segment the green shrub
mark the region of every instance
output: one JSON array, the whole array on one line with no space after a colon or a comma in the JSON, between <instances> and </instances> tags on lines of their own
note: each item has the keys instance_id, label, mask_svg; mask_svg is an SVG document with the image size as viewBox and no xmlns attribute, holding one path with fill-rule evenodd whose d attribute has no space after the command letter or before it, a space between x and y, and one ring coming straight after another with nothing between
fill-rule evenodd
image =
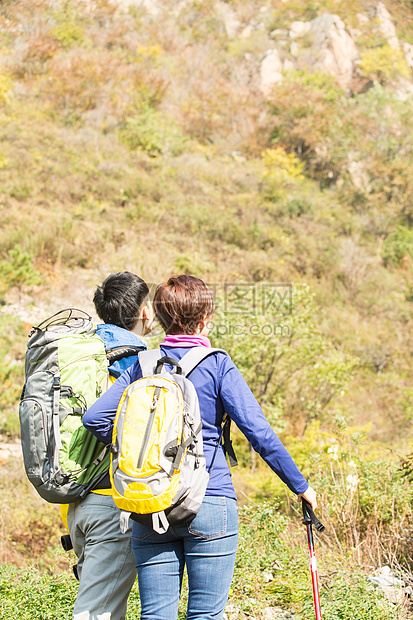
<instances>
[{"instance_id":1,"label":"green shrub","mask_svg":"<svg viewBox=\"0 0 413 620\"><path fill-rule=\"evenodd\" d=\"M270 138L272 144L283 146L288 151L292 150L308 163L312 164L314 160L319 159L317 152L324 144L325 140L329 134L336 115L340 109L343 96L341 89L337 87L332 77L319 72L293 71L286 74L285 79L273 89L273 96L268 103L272 115L271 119L272 123Z\"/></svg>"},{"instance_id":2,"label":"green shrub","mask_svg":"<svg viewBox=\"0 0 413 620\"><path fill-rule=\"evenodd\" d=\"M413 256L413 231L401 224L397 229L388 235L385 240L383 245L382 256L383 260L386 265L399 265L407 255Z\"/></svg>"},{"instance_id":3,"label":"green shrub","mask_svg":"<svg viewBox=\"0 0 413 620\"><path fill-rule=\"evenodd\" d=\"M32 187L23 183L15 183L10 190L10 196L14 198L19 201L23 201L27 199L30 195L32 191Z\"/></svg>"},{"instance_id":4,"label":"green shrub","mask_svg":"<svg viewBox=\"0 0 413 620\"><path fill-rule=\"evenodd\" d=\"M288 217L294 219L298 218L304 215L310 215L314 213L314 205L310 201L305 198L298 196L293 197L282 200L276 204L274 209L270 213L275 217L279 216L279 215Z\"/></svg>"},{"instance_id":5,"label":"green shrub","mask_svg":"<svg viewBox=\"0 0 413 620\"><path fill-rule=\"evenodd\" d=\"M177 155L183 151L186 139L182 132L173 120L167 118L159 112L153 109L149 106L144 106L138 114L127 119L119 133L121 141L125 143L131 150L140 150L152 157L163 155Z\"/></svg>"},{"instance_id":6,"label":"green shrub","mask_svg":"<svg viewBox=\"0 0 413 620\"><path fill-rule=\"evenodd\" d=\"M216 345L230 352L261 405L268 408L268 413L275 413L275 422L280 410L295 430L301 429L313 419L327 420L329 416L330 408L336 399L343 396L359 362L355 356L346 355L334 349L320 329L316 317L320 320L321 311L315 307L314 295L309 286L277 285L269 283L241 285L230 285L223 291L218 291L224 298L217 298L218 308L214 321L211 337Z\"/></svg>"},{"instance_id":7,"label":"green shrub","mask_svg":"<svg viewBox=\"0 0 413 620\"><path fill-rule=\"evenodd\" d=\"M397 608L390 605L381 592L374 590L361 573L354 575L346 575L342 572L329 582L328 588L321 590L321 609L323 616L331 620L395 620L400 617ZM301 610L297 617L298 620L307 620L314 612L314 604L310 596L306 596Z\"/></svg>"},{"instance_id":8,"label":"green shrub","mask_svg":"<svg viewBox=\"0 0 413 620\"><path fill-rule=\"evenodd\" d=\"M40 272L33 266L33 256L23 251L20 246L16 246L15 248L9 251L7 258L0 263L0 294L4 294L9 289L13 287L21 288L24 286L31 286L40 284L42 280Z\"/></svg>"}]
</instances>

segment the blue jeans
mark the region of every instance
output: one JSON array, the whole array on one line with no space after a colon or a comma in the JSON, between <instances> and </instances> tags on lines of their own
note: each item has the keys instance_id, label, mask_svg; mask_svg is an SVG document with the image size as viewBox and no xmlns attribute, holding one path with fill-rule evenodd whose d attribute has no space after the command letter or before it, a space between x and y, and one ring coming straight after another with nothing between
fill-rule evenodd
<instances>
[{"instance_id":1,"label":"blue jeans","mask_svg":"<svg viewBox=\"0 0 413 620\"><path fill-rule=\"evenodd\" d=\"M206 496L194 520L189 524L171 528L164 534L155 533L150 527L134 522L132 533L132 548L135 558L142 609L141 620L173 620L177 618L179 600L185 563L187 570L189 591L187 615L187 620L217 620L222 619L230 588L235 562L238 537L238 510L236 500L224 497Z\"/></svg>"}]
</instances>

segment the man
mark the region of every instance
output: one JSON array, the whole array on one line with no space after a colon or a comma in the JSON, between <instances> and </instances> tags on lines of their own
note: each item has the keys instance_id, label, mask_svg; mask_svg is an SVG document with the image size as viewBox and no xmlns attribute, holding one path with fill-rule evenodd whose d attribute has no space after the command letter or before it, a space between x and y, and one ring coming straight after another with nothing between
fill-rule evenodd
<instances>
[{"instance_id":1,"label":"man","mask_svg":"<svg viewBox=\"0 0 413 620\"><path fill-rule=\"evenodd\" d=\"M80 501L69 505L67 522L74 550L78 558L77 572L79 579L79 588L73 614L73 620L125 620L127 600L136 576L135 564L131 548L131 530L121 531L120 511L113 502L108 471L107 475L93 491ZM144 280L129 272L111 274L96 291L93 299L97 313L104 323L97 326L97 333L105 343L109 361L109 373L112 381L136 361L139 350L147 349L141 338L151 330L153 319L153 311L148 297L149 289Z\"/></svg>"}]
</instances>

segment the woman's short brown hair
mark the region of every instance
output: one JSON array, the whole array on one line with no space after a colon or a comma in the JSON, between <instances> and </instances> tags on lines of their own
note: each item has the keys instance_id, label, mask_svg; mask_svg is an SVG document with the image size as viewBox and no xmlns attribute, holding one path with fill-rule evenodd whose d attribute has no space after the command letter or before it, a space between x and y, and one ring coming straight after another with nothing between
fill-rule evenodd
<instances>
[{"instance_id":1,"label":"woman's short brown hair","mask_svg":"<svg viewBox=\"0 0 413 620\"><path fill-rule=\"evenodd\" d=\"M182 275L177 277L171 277L166 284L159 285L155 294L153 303L156 317L167 334L194 334L202 320L213 316L215 307L212 292L202 280L192 276Z\"/></svg>"}]
</instances>

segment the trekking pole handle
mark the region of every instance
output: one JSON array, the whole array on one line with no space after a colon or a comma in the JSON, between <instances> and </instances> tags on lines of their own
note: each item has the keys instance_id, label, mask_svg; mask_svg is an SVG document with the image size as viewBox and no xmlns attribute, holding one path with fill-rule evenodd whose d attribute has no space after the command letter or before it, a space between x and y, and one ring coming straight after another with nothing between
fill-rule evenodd
<instances>
[{"instance_id":1,"label":"trekking pole handle","mask_svg":"<svg viewBox=\"0 0 413 620\"><path fill-rule=\"evenodd\" d=\"M311 507L310 503L306 501L303 497L301 497L303 514L303 524L307 525L312 524L314 525L318 532L324 532L325 528L324 524L317 518Z\"/></svg>"}]
</instances>

